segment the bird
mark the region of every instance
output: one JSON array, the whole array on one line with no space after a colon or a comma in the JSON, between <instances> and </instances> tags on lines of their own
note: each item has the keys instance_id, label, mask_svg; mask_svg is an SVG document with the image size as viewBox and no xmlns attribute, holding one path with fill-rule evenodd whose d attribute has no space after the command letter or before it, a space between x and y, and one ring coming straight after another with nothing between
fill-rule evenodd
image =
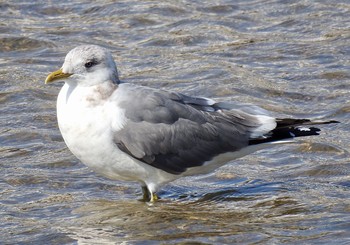
<instances>
[{"instance_id":1,"label":"bird","mask_svg":"<svg viewBox=\"0 0 350 245\"><path fill-rule=\"evenodd\" d=\"M255 105L231 101L217 101L203 97L190 96L182 93L138 85L120 81L116 64L110 51L106 48L96 45L80 45L68 52L60 69L49 74L45 80L45 84L57 81L65 81L57 97L57 119L59 129L68 148L79 160L100 175L115 180L140 182L142 190L142 200L146 202L155 202L158 198L157 191L166 184L182 177L210 173L229 162L259 150L278 144L292 142L295 137L319 135L320 129L313 125L322 124L339 123L333 120L325 121L289 118L274 118L267 110Z\"/></svg>"}]
</instances>

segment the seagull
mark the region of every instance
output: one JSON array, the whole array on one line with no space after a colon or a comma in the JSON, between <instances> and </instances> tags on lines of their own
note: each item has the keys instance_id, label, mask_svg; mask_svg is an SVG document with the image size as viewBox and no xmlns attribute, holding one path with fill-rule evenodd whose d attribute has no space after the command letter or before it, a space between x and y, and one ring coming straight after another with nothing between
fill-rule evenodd
<instances>
[{"instance_id":1,"label":"seagull","mask_svg":"<svg viewBox=\"0 0 350 245\"><path fill-rule=\"evenodd\" d=\"M309 125L336 123L338 121L312 121L308 119L278 118L269 115L269 112L257 106L235 102L218 102L207 98L190 96L180 93L126 83L119 80L116 64L110 52L105 48L95 45L82 45L71 50L66 56L62 67L47 76L45 84L60 80L65 80L57 99L57 116L59 129L68 148L80 161L99 174L113 180L135 181L141 184L144 201L153 202L158 199L157 192L163 185L182 177L209 173L231 161L261 149L277 144L291 142L292 138L319 134L320 129Z\"/></svg>"}]
</instances>

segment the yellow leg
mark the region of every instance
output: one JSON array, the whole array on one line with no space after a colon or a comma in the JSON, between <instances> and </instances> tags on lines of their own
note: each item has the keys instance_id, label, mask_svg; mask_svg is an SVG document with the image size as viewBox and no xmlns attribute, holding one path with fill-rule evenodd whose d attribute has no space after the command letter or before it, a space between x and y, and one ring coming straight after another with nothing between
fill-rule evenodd
<instances>
[{"instance_id":1,"label":"yellow leg","mask_svg":"<svg viewBox=\"0 0 350 245\"><path fill-rule=\"evenodd\" d=\"M142 197L141 201L148 202L154 202L158 200L159 199L156 193L151 193L147 187L148 186L142 186L143 199Z\"/></svg>"},{"instance_id":2,"label":"yellow leg","mask_svg":"<svg viewBox=\"0 0 350 245\"><path fill-rule=\"evenodd\" d=\"M151 196L150 202L154 202L158 200L159 199L156 193L152 193Z\"/></svg>"}]
</instances>

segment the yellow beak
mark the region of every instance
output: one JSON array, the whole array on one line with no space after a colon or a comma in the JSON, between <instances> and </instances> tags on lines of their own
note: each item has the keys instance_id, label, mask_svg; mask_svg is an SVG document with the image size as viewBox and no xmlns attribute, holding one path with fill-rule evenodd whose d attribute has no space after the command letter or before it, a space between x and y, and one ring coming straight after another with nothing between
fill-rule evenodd
<instances>
[{"instance_id":1,"label":"yellow beak","mask_svg":"<svg viewBox=\"0 0 350 245\"><path fill-rule=\"evenodd\" d=\"M63 73L62 68L49 74L45 80L45 84L47 84L55 81L58 80L66 78L72 75L73 74L67 73Z\"/></svg>"}]
</instances>

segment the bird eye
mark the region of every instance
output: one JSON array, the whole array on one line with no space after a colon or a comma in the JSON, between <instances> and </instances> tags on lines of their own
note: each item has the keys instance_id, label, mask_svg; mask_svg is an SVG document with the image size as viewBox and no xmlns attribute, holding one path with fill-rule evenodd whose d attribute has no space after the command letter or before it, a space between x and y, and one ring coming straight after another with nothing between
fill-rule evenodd
<instances>
[{"instance_id":1,"label":"bird eye","mask_svg":"<svg viewBox=\"0 0 350 245\"><path fill-rule=\"evenodd\" d=\"M86 65L83 65L87 68L89 68L93 66L95 64L91 61L84 64Z\"/></svg>"}]
</instances>

